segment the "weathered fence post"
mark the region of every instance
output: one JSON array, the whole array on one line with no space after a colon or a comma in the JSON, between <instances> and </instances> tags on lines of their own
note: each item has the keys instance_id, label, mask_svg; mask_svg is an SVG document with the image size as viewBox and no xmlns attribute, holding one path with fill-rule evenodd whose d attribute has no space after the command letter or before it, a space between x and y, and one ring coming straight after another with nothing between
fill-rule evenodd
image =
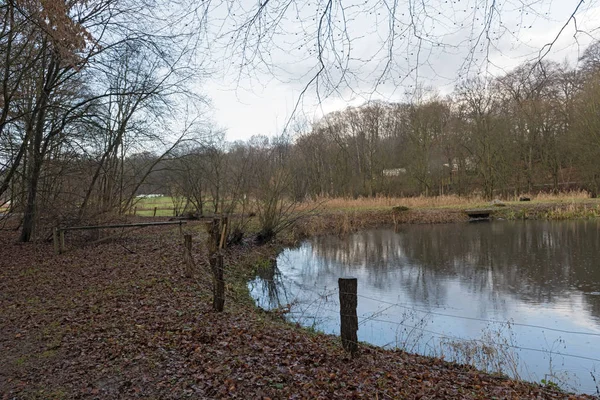
<instances>
[{"instance_id":1,"label":"weathered fence post","mask_svg":"<svg viewBox=\"0 0 600 400\"><path fill-rule=\"evenodd\" d=\"M186 265L185 268L185 273L186 277L190 278L193 276L193 272L194 268L193 269L192 248L192 234L185 234L184 239L184 260Z\"/></svg>"},{"instance_id":2,"label":"weathered fence post","mask_svg":"<svg viewBox=\"0 0 600 400\"><path fill-rule=\"evenodd\" d=\"M224 239L224 227L221 220L215 217L211 222L206 225L208 236L208 241L209 261L213 277L213 309L218 312L222 312L224 307L225 297L225 284L223 274L223 256L221 253L221 249Z\"/></svg>"},{"instance_id":3,"label":"weathered fence post","mask_svg":"<svg viewBox=\"0 0 600 400\"><path fill-rule=\"evenodd\" d=\"M220 225L219 227L220 222L218 218L214 218L212 221L207 223L206 227L208 235L208 242L209 256L217 252L219 248L220 238L221 235L220 230Z\"/></svg>"},{"instance_id":4,"label":"weathered fence post","mask_svg":"<svg viewBox=\"0 0 600 400\"><path fill-rule=\"evenodd\" d=\"M225 296L225 284L223 274L223 254L216 254L212 257L213 271L213 306L214 310L218 312L222 312L224 308Z\"/></svg>"},{"instance_id":5,"label":"weathered fence post","mask_svg":"<svg viewBox=\"0 0 600 400\"><path fill-rule=\"evenodd\" d=\"M134 209L133 215L136 216L137 210L137 206L135 206Z\"/></svg>"},{"instance_id":6,"label":"weathered fence post","mask_svg":"<svg viewBox=\"0 0 600 400\"><path fill-rule=\"evenodd\" d=\"M340 307L341 335L343 348L350 353L354 357L358 348L358 343L357 332L358 328L357 305L357 278L338 278Z\"/></svg>"},{"instance_id":7,"label":"weathered fence post","mask_svg":"<svg viewBox=\"0 0 600 400\"><path fill-rule=\"evenodd\" d=\"M157 209L156 205L154 208L153 215L153 217L156 217Z\"/></svg>"}]
</instances>

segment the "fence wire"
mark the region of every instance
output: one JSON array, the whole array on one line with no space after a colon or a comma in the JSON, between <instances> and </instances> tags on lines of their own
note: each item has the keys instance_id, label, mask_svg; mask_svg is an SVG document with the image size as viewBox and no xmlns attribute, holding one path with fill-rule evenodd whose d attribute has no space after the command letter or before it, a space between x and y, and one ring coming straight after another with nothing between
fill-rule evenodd
<instances>
[{"instance_id":1,"label":"fence wire","mask_svg":"<svg viewBox=\"0 0 600 400\"><path fill-rule=\"evenodd\" d=\"M460 342L480 343L485 345L529 351L557 356L573 358L596 362L600 362L600 358L536 348L473 338L465 338L428 329L423 326L407 324L406 322L401 322L380 318L384 313L395 307L401 308L411 312L457 319L484 322L490 324L496 324L523 327L566 334L600 337L600 333L562 329L539 325L526 323L474 317L451 314L409 306L363 295L351 293L341 293L349 294L388 306L383 309L370 313L365 313L358 315L359 327L369 322L376 322L393 325L429 334L435 337ZM303 304L305 308L301 311L289 310L291 315L299 316L299 319L308 318L315 320L324 320L350 315L340 315L340 309L324 306L323 303L339 304L336 294L340 293L338 289L317 289L313 286L294 283L301 290L317 295L311 302ZM333 314L330 316L313 314L316 310L316 314L327 313Z\"/></svg>"}]
</instances>

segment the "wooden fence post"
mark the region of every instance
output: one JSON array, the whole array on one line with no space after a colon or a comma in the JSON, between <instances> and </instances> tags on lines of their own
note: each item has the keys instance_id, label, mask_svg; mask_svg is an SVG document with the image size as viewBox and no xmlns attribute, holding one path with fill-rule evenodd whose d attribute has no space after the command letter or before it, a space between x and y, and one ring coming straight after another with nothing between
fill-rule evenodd
<instances>
[{"instance_id":1,"label":"wooden fence post","mask_svg":"<svg viewBox=\"0 0 600 400\"><path fill-rule=\"evenodd\" d=\"M192 234L184 234L184 260L186 265L185 268L185 273L186 277L191 278L193 275L194 267L193 269L192 248Z\"/></svg>"},{"instance_id":2,"label":"wooden fence post","mask_svg":"<svg viewBox=\"0 0 600 400\"><path fill-rule=\"evenodd\" d=\"M136 216L137 210L137 206L135 206L134 209L133 215Z\"/></svg>"},{"instance_id":3,"label":"wooden fence post","mask_svg":"<svg viewBox=\"0 0 600 400\"><path fill-rule=\"evenodd\" d=\"M342 345L344 349L352 354L352 358L356 354L358 347L358 343L357 332L358 328L357 305L357 278L338 278L340 308L341 330Z\"/></svg>"},{"instance_id":4,"label":"wooden fence post","mask_svg":"<svg viewBox=\"0 0 600 400\"><path fill-rule=\"evenodd\" d=\"M223 274L223 254L216 254L212 257L213 271L213 309L218 312L222 312L224 308L225 296L225 284Z\"/></svg>"},{"instance_id":5,"label":"wooden fence post","mask_svg":"<svg viewBox=\"0 0 600 400\"><path fill-rule=\"evenodd\" d=\"M222 221L218 218L214 218L211 222L207 223L206 227L208 235L207 244L209 255L209 261L213 277L213 309L218 312L222 312L224 308L225 296L225 284L223 274L223 256L221 253L221 244L223 240L223 228Z\"/></svg>"},{"instance_id":6,"label":"wooden fence post","mask_svg":"<svg viewBox=\"0 0 600 400\"><path fill-rule=\"evenodd\" d=\"M219 248L221 232L220 231L220 220L217 218L214 218L211 222L206 223L206 228L208 235L208 242L209 256L215 254Z\"/></svg>"},{"instance_id":7,"label":"wooden fence post","mask_svg":"<svg viewBox=\"0 0 600 400\"><path fill-rule=\"evenodd\" d=\"M156 205L154 208L153 215L153 217L156 217L157 209Z\"/></svg>"}]
</instances>

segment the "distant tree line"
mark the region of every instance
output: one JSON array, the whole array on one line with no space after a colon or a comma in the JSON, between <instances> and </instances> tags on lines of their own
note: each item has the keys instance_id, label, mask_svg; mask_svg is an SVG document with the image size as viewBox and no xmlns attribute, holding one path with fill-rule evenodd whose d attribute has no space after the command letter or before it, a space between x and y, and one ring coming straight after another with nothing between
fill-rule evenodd
<instances>
[{"instance_id":1,"label":"distant tree line","mask_svg":"<svg viewBox=\"0 0 600 400\"><path fill-rule=\"evenodd\" d=\"M290 162L296 174L295 195L300 196L344 196L472 194L477 192L487 198L502 195L571 189L585 189L596 195L600 187L600 46L596 44L588 48L581 60L581 68L575 69L549 61L523 65L501 77L473 79L460 83L451 95L444 97L423 90L413 103L374 102L329 114L313 125L310 130L295 139Z\"/></svg>"},{"instance_id":2,"label":"distant tree line","mask_svg":"<svg viewBox=\"0 0 600 400\"><path fill-rule=\"evenodd\" d=\"M452 94L444 97L424 89L414 101L399 103L377 101L331 113L307 127L296 129L296 133L272 139L257 137L246 143L223 144L216 147L200 147L181 155L180 175L171 175L170 181L182 195L194 187L196 195L187 192L188 203L203 211L199 193L211 199L232 199L232 193L257 194L258 181L279 182L287 197L298 201L325 197L465 195L477 194L489 199L499 196L513 196L525 193L586 190L595 197L600 188L600 47L596 42L585 51L576 69L550 61L522 65L501 77L473 79L459 83Z\"/></svg>"},{"instance_id":3,"label":"distant tree line","mask_svg":"<svg viewBox=\"0 0 600 400\"><path fill-rule=\"evenodd\" d=\"M205 214L252 210L261 222L261 236L269 238L294 220L295 203L309 198L346 196L470 194L479 193L486 197L544 190L583 188L595 195L600 187L600 47L596 42L586 50L577 69L547 61L523 65L502 77L473 79L460 83L451 95L443 96L424 89L410 103L372 102L326 115L318 121L272 139L258 136L246 142L225 143L224 136L203 122L204 99L192 90L203 69L197 64L203 54L198 36L206 9L189 2L129 0L74 0L69 2L0 0L0 215L18 216L21 241L47 236L49 226L75 224L107 214L124 214L134 208L140 194L157 193L171 196L178 211ZM243 232L243 218L233 230Z\"/></svg>"}]
</instances>

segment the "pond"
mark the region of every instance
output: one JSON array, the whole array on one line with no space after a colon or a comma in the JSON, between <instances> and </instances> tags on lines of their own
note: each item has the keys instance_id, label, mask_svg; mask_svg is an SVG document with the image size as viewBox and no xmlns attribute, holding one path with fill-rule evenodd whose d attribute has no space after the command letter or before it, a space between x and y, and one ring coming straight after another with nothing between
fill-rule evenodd
<instances>
[{"instance_id":1,"label":"pond","mask_svg":"<svg viewBox=\"0 0 600 400\"><path fill-rule=\"evenodd\" d=\"M284 250L279 256L276 265L263 269L249 285L258 306L267 309L289 306L288 318L307 327L328 333L339 334L339 309L338 278L352 276L358 279L359 340L390 348L399 348L426 355L442 356L447 360L468 363L490 372L497 372L539 383L557 384L567 390L597 394L596 380L600 381L600 221L549 222L545 221L496 222L401 226L398 230L388 229L369 230L342 237L333 236L319 237L304 242L297 248Z\"/></svg>"}]
</instances>

